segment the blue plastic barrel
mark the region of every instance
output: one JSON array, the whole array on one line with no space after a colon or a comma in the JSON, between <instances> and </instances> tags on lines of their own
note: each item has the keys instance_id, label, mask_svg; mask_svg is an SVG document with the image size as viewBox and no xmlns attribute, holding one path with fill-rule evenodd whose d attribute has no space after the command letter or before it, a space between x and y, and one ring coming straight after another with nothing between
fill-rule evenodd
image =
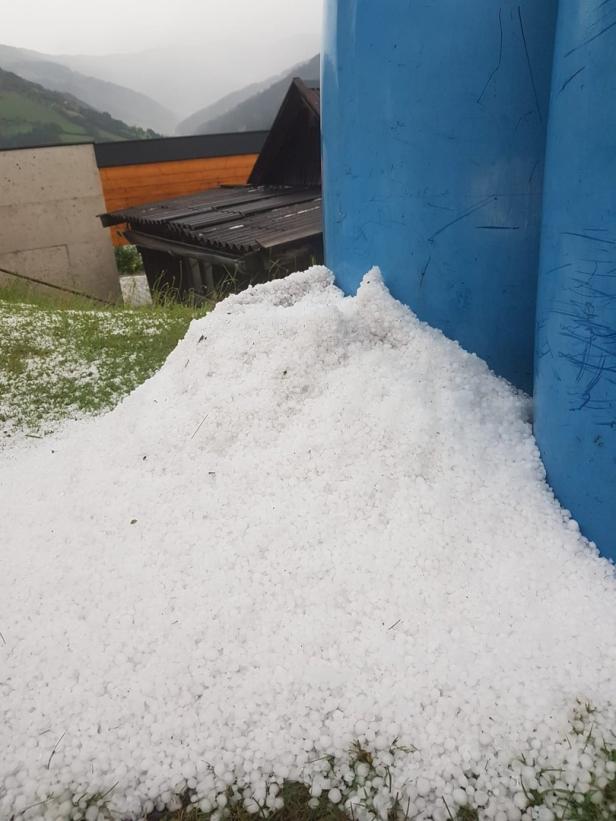
<instances>
[{"instance_id":1,"label":"blue plastic barrel","mask_svg":"<svg viewBox=\"0 0 616 821\"><path fill-rule=\"evenodd\" d=\"M571 510L587 536L595 541L604 554L616 560L616 3L585 0L560 0L547 145L544 210L538 304L535 392L535 430L551 485L564 505Z\"/></svg>"},{"instance_id":2,"label":"blue plastic barrel","mask_svg":"<svg viewBox=\"0 0 616 821\"><path fill-rule=\"evenodd\" d=\"M322 103L325 257L343 291L353 294L366 270L378 264L392 293L425 320L485 359L498 374L531 391L544 148L557 0L386 0L327 0L322 75Z\"/></svg>"}]
</instances>

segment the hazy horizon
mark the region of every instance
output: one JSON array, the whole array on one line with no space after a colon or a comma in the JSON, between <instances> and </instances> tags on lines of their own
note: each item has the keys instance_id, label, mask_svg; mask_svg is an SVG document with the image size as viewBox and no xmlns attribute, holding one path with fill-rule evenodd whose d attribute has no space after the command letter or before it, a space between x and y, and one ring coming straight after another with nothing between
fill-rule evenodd
<instances>
[{"instance_id":1,"label":"hazy horizon","mask_svg":"<svg viewBox=\"0 0 616 821\"><path fill-rule=\"evenodd\" d=\"M101 15L101 6L89 0L22 0L2 9L0 39L2 44L55 55L88 56L106 56L138 53L185 45L189 48L207 47L207 41L214 34L217 40L235 40L239 49L243 43L259 41L264 50L287 38L319 36L322 18L322 0L189 0L148 0L147 5L126 5L124 0L108 0Z\"/></svg>"},{"instance_id":2,"label":"hazy horizon","mask_svg":"<svg viewBox=\"0 0 616 821\"><path fill-rule=\"evenodd\" d=\"M42 53L85 75L112 82L145 94L165 107L178 121L229 93L277 75L313 56L319 50L323 0L174 0L149 0L138 8L121 0L108 0L101 14L101 6L89 0L20 0L19 4L3 7L1 15L0 44Z\"/></svg>"}]
</instances>

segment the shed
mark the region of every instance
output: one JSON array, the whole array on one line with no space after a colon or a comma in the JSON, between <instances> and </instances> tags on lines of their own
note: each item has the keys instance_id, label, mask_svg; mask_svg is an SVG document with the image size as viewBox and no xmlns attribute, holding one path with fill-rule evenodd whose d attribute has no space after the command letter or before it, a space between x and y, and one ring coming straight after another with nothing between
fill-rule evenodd
<instances>
[{"instance_id":1,"label":"shed","mask_svg":"<svg viewBox=\"0 0 616 821\"><path fill-rule=\"evenodd\" d=\"M125 224L124 237L140 249L150 287L173 289L183 297L206 298L241 289L251 284L286 275L292 271L323 260L321 199L319 88L295 79L290 87L246 185L228 185L136 207L118 210L100 216L104 227Z\"/></svg>"},{"instance_id":2,"label":"shed","mask_svg":"<svg viewBox=\"0 0 616 821\"><path fill-rule=\"evenodd\" d=\"M243 132L239 133L191 136L94 144L94 149L100 174L107 211L112 212L170 198L194 193L222 185L246 183L269 132ZM126 243L122 233L122 225L116 225L111 232L115 245Z\"/></svg>"}]
</instances>

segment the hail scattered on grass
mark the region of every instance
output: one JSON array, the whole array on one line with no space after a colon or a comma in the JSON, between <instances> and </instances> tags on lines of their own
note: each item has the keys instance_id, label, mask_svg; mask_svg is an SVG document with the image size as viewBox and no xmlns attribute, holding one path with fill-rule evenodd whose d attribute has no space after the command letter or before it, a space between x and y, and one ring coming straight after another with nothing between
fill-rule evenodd
<instances>
[{"instance_id":1,"label":"hail scattered on grass","mask_svg":"<svg viewBox=\"0 0 616 821\"><path fill-rule=\"evenodd\" d=\"M52 431L64 420L111 409L122 398L154 373L184 334L195 311L182 307L135 310L52 307L4 300L0 294L0 444L17 435L42 436Z\"/></svg>"}]
</instances>

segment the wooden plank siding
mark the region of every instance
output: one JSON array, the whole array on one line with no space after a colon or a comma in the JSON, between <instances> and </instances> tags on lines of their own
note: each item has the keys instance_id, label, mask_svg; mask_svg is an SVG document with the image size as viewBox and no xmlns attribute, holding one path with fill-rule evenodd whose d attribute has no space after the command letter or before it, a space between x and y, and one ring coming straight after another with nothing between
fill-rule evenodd
<instances>
[{"instance_id":1,"label":"wooden plank siding","mask_svg":"<svg viewBox=\"0 0 616 821\"><path fill-rule=\"evenodd\" d=\"M99 169L107 211L110 212L206 190L225 184L246 184L259 154L245 154L235 156L213 157L195 159L105 167ZM120 233L125 226L115 226L110 229L114 245L120 245L126 242Z\"/></svg>"}]
</instances>

